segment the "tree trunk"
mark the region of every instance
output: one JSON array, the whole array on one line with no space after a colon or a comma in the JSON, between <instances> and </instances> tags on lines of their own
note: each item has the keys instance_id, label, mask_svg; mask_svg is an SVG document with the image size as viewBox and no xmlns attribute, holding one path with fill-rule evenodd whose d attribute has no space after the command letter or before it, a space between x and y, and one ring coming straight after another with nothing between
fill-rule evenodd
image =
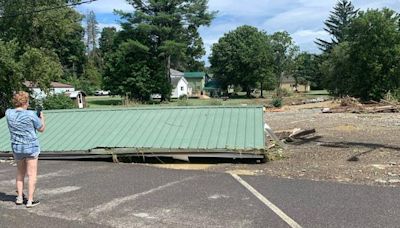
<instances>
[{"instance_id":1,"label":"tree trunk","mask_svg":"<svg viewBox=\"0 0 400 228\"><path fill-rule=\"evenodd\" d=\"M261 87L260 85L261 93L260 98L264 98L263 93L263 82L261 82Z\"/></svg>"},{"instance_id":2,"label":"tree trunk","mask_svg":"<svg viewBox=\"0 0 400 228\"><path fill-rule=\"evenodd\" d=\"M247 87L246 91L246 95L249 99L251 96L251 92L250 87Z\"/></svg>"}]
</instances>

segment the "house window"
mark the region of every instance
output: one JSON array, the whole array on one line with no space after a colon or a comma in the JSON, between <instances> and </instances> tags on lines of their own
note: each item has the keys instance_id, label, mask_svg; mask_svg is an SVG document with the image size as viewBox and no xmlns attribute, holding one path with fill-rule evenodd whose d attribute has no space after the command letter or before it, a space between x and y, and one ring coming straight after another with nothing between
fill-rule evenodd
<instances>
[{"instance_id":1,"label":"house window","mask_svg":"<svg viewBox=\"0 0 400 228\"><path fill-rule=\"evenodd\" d=\"M184 91L184 87L182 85L181 87L181 91Z\"/></svg>"}]
</instances>

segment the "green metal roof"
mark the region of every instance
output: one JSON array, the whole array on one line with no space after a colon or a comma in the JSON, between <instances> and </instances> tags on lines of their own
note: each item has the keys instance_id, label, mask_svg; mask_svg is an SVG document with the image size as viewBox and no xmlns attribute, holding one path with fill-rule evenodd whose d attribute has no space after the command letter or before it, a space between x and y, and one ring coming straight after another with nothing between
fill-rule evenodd
<instances>
[{"instance_id":1,"label":"green metal roof","mask_svg":"<svg viewBox=\"0 0 400 228\"><path fill-rule=\"evenodd\" d=\"M194 151L198 150L207 151L254 151L258 153L264 150L263 112L262 107L217 107L181 107L163 108L159 107L104 110L67 110L45 111L46 119L46 131L39 134L42 153L85 152L93 152L95 148L131 148L140 151ZM0 152L10 152L9 133L5 118L0 120Z\"/></svg>"},{"instance_id":2,"label":"green metal roof","mask_svg":"<svg viewBox=\"0 0 400 228\"><path fill-rule=\"evenodd\" d=\"M207 74L204 72L184 72L184 77L187 78L202 78Z\"/></svg>"}]
</instances>

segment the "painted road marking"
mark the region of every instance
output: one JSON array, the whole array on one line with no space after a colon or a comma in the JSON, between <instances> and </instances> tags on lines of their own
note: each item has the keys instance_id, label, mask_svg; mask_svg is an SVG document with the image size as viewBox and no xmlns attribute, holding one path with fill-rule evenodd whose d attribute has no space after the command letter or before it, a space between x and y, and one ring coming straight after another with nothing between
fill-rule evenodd
<instances>
[{"instance_id":1,"label":"painted road marking","mask_svg":"<svg viewBox=\"0 0 400 228\"><path fill-rule=\"evenodd\" d=\"M81 189L81 187L75 186L63 186L65 187L55 188L50 189L48 188L42 190L40 189L39 188L38 192L40 195L44 195L49 196L61 194L72 192Z\"/></svg>"},{"instance_id":2,"label":"painted road marking","mask_svg":"<svg viewBox=\"0 0 400 228\"><path fill-rule=\"evenodd\" d=\"M40 182L43 179L49 179L54 177L58 177L69 176L72 172L68 170L58 170L60 171L48 173L36 176L38 177L37 178ZM0 186L15 185L15 177L14 179L8 180L6 180L0 181Z\"/></svg>"},{"instance_id":3,"label":"painted road marking","mask_svg":"<svg viewBox=\"0 0 400 228\"><path fill-rule=\"evenodd\" d=\"M250 185L238 176L238 175L231 173L231 176L235 179L246 188L261 201L276 214L290 226L290 227L295 228L301 228L301 226L287 215L275 205L266 198Z\"/></svg>"},{"instance_id":4,"label":"painted road marking","mask_svg":"<svg viewBox=\"0 0 400 228\"><path fill-rule=\"evenodd\" d=\"M156 187L147 191L124 197L114 199L106 203L102 204L90 209L88 209L89 213L90 216L94 217L98 215L100 213L110 211L121 204L126 202L129 201L137 199L139 197L147 195L164 189L174 185L177 184L184 182L188 180L194 179L194 177L190 177L177 181L171 182L167 184Z\"/></svg>"}]
</instances>

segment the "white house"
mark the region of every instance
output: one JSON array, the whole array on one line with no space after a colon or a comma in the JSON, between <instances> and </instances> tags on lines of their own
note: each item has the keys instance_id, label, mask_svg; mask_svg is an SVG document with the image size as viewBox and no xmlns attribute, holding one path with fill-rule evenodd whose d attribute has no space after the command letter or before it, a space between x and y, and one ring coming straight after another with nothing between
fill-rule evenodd
<instances>
[{"instance_id":1,"label":"white house","mask_svg":"<svg viewBox=\"0 0 400 228\"><path fill-rule=\"evenodd\" d=\"M182 95L191 96L192 94L192 89L190 85L184 77L184 73L173 69L170 69L170 73L171 83L172 87L171 98L178 98ZM161 94L151 94L151 98L154 99L159 99L161 98Z\"/></svg>"},{"instance_id":2,"label":"white house","mask_svg":"<svg viewBox=\"0 0 400 228\"><path fill-rule=\"evenodd\" d=\"M185 78L181 76L182 77L171 77L171 83L173 90L172 88L171 98L178 98L183 95L190 96L191 94L191 89L189 85L189 84Z\"/></svg>"},{"instance_id":3,"label":"white house","mask_svg":"<svg viewBox=\"0 0 400 228\"><path fill-rule=\"evenodd\" d=\"M75 88L71 85L61 83L57 82L51 82L50 86L50 90L49 94L59 94L63 93L74 92L75 90ZM28 88L33 92L33 96L37 99L41 99L46 97L47 95L45 92L40 89L37 85L30 81L26 81L25 80L24 85Z\"/></svg>"}]
</instances>

